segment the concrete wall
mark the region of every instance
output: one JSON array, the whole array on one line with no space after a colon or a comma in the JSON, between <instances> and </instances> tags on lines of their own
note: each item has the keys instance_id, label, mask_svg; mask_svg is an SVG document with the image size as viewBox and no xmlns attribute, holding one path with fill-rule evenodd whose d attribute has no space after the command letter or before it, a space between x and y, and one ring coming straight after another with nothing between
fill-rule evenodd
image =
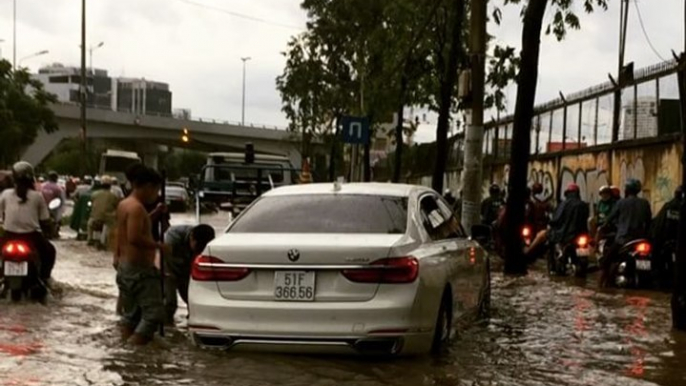
<instances>
[{"instance_id":1,"label":"concrete wall","mask_svg":"<svg viewBox=\"0 0 686 386\"><path fill-rule=\"evenodd\" d=\"M639 179L643 184L643 196L650 201L654 211L658 210L673 197L674 190L680 185L682 165L680 161L683 153L681 144L677 139L660 141L652 139L648 141L637 141L619 146L601 148L578 153L536 158L530 162L528 183L529 187L538 181L545 188L541 198L558 199L568 184L573 182L579 185L584 200L593 203L598 202L598 191L602 185L614 185L622 188L629 177ZM509 165L505 164L485 165L483 186L485 195L490 183L496 183L504 187L508 186ZM446 186L457 192L461 189L460 170L447 172L445 178ZM431 177L424 177L411 178L408 182L431 186Z\"/></svg>"}]
</instances>

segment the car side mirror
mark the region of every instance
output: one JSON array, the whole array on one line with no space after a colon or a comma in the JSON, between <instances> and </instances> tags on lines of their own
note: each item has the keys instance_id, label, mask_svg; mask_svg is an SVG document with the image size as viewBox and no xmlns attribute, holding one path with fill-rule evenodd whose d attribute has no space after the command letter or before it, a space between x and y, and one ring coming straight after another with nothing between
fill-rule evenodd
<instances>
[{"instance_id":1,"label":"car side mirror","mask_svg":"<svg viewBox=\"0 0 686 386\"><path fill-rule=\"evenodd\" d=\"M476 241L482 244L488 243L492 238L492 234L491 227L481 224L473 225L471 229L471 238Z\"/></svg>"}]
</instances>

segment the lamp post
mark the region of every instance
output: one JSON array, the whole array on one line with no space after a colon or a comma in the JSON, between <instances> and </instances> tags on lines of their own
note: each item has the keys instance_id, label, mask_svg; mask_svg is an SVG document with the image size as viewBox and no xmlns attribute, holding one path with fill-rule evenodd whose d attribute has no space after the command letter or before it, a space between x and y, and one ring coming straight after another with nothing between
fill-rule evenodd
<instances>
[{"instance_id":1,"label":"lamp post","mask_svg":"<svg viewBox=\"0 0 686 386\"><path fill-rule=\"evenodd\" d=\"M102 42L99 43L95 46L91 46L89 49L89 66L93 75L95 74L93 64L93 52L104 45L104 42L100 41Z\"/></svg>"},{"instance_id":2,"label":"lamp post","mask_svg":"<svg viewBox=\"0 0 686 386\"><path fill-rule=\"evenodd\" d=\"M252 57L242 57L241 59L243 63L243 71L242 92L242 107L241 122L242 126L245 126L245 100L246 78L246 62L252 59L250 58Z\"/></svg>"},{"instance_id":3,"label":"lamp post","mask_svg":"<svg viewBox=\"0 0 686 386\"><path fill-rule=\"evenodd\" d=\"M0 46L0 61L2 58L2 47ZM4 39L0 39L0 44L1 45L3 42L4 44Z\"/></svg>"},{"instance_id":4,"label":"lamp post","mask_svg":"<svg viewBox=\"0 0 686 386\"><path fill-rule=\"evenodd\" d=\"M17 44L16 37L16 24L17 16L16 18L17 10L17 0L13 0L13 69L17 70L16 69L16 48Z\"/></svg>"},{"instance_id":5,"label":"lamp post","mask_svg":"<svg viewBox=\"0 0 686 386\"><path fill-rule=\"evenodd\" d=\"M40 51L30 55L24 57L19 60L19 66L21 66L22 62L25 60L40 56L48 54L50 52L47 50L43 50L41 51Z\"/></svg>"}]
</instances>

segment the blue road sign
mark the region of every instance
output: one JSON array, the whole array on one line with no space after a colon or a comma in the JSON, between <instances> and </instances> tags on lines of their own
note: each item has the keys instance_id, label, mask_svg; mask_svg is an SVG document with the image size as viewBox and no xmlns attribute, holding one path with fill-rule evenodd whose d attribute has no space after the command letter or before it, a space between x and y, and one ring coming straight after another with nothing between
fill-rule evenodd
<instances>
[{"instance_id":1,"label":"blue road sign","mask_svg":"<svg viewBox=\"0 0 686 386\"><path fill-rule=\"evenodd\" d=\"M340 121L342 138L344 143L355 144L361 144L363 145L369 143L370 137L370 128L369 119L366 117L342 116Z\"/></svg>"}]
</instances>

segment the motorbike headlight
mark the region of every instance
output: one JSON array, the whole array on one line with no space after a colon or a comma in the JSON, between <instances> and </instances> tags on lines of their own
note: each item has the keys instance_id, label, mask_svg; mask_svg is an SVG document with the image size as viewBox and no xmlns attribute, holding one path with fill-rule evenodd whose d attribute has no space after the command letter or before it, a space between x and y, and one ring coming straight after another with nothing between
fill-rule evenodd
<instances>
[{"instance_id":1,"label":"motorbike headlight","mask_svg":"<svg viewBox=\"0 0 686 386\"><path fill-rule=\"evenodd\" d=\"M618 268L618 272L621 273L625 273L627 268L627 266L626 262L623 262L619 264Z\"/></svg>"}]
</instances>

